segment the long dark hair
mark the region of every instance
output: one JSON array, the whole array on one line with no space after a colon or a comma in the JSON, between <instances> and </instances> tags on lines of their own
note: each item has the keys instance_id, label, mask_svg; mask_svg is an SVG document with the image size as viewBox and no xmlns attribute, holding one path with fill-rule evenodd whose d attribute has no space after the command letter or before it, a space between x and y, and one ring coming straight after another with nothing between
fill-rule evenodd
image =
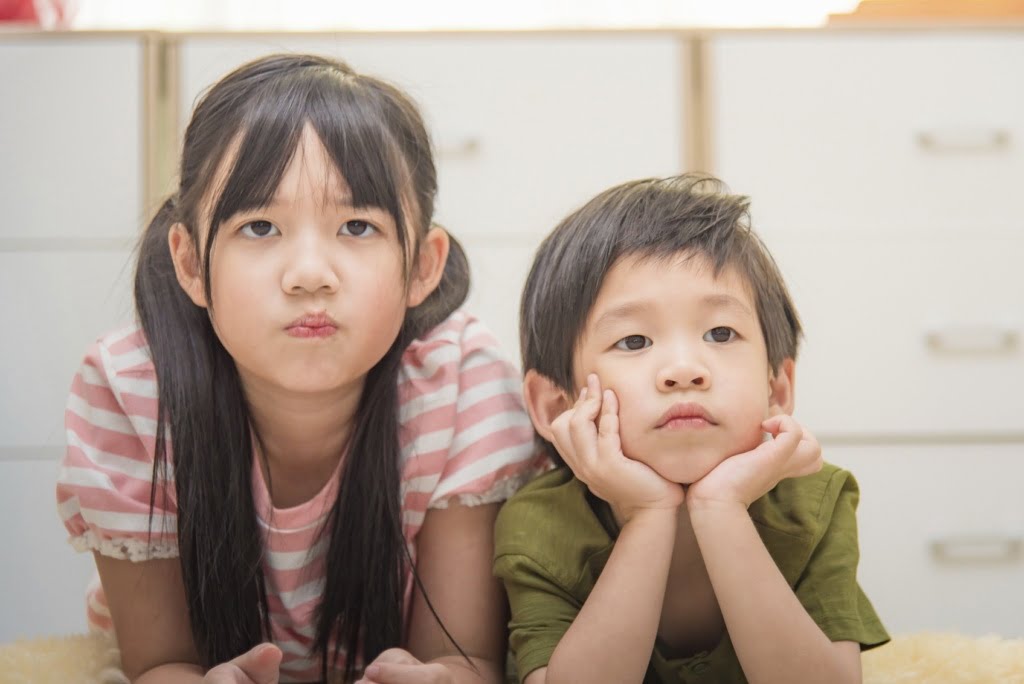
<instances>
[{"instance_id":1,"label":"long dark hair","mask_svg":"<svg viewBox=\"0 0 1024 684\"><path fill-rule=\"evenodd\" d=\"M182 223L198 246L200 202L211 202L202 267L208 302L211 294L210 257L220 224L235 213L268 205L307 125L312 127L351 190L353 205L381 207L395 218L406 265L431 223L437 178L428 135L417 109L405 94L385 82L356 73L343 63L315 55L274 55L245 64L219 81L199 100L185 134L178 191L162 205L142 237L135 281L135 305L156 369L159 403L151 507L172 469L177 501L179 553L192 633L202 663L208 667L235 657L269 636L269 608L263 571L264 547L252 490L253 426L238 371L210 324L213 313L195 305L178 284L168 246L169 229ZM403 352L411 341L442 321L465 300L469 284L468 265L460 246L454 240L440 285L422 305L409 310L397 339L367 376L341 472L337 498L321 532L329 536L323 596L319 606L313 652L320 656L323 677L345 649L345 677L353 678L358 658L368 662L383 650L401 644L404 576L410 570L400 517L400 461L397 381ZM219 188L212 185L229 150L234 158Z\"/></svg>"}]
</instances>

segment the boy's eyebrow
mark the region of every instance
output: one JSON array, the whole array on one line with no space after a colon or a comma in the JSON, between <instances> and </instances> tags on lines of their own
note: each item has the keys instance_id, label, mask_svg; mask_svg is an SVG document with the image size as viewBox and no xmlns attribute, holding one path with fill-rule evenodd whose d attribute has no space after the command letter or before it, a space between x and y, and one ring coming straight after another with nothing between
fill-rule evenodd
<instances>
[{"instance_id":1,"label":"boy's eyebrow","mask_svg":"<svg viewBox=\"0 0 1024 684\"><path fill-rule=\"evenodd\" d=\"M717 308L730 308L735 309L745 315L753 317L754 315L746 305L739 299L734 296L727 294L722 293L707 295L702 299L702 303L710 307Z\"/></svg>"},{"instance_id":2,"label":"boy's eyebrow","mask_svg":"<svg viewBox=\"0 0 1024 684\"><path fill-rule=\"evenodd\" d=\"M618 304L603 312L594 322L593 329L598 331L622 319L628 319L651 310L652 303L640 300L634 300ZM753 312L737 297L723 293L705 295L698 301L699 305L707 308L732 309L743 315L754 318Z\"/></svg>"},{"instance_id":3,"label":"boy's eyebrow","mask_svg":"<svg viewBox=\"0 0 1024 684\"><path fill-rule=\"evenodd\" d=\"M607 326L621 319L627 319L647 311L650 307L649 303L641 301L628 301L612 307L601 314L594 322L594 330L598 331Z\"/></svg>"}]
</instances>

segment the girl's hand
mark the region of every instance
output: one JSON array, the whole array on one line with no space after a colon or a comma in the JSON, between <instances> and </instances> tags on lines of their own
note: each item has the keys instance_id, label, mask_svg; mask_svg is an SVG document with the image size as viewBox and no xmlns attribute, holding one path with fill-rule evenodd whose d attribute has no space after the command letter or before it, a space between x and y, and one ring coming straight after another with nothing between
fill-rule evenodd
<instances>
[{"instance_id":1,"label":"girl's hand","mask_svg":"<svg viewBox=\"0 0 1024 684\"><path fill-rule=\"evenodd\" d=\"M279 669L282 656L281 650L273 644L264 643L259 645L242 655L228 662L217 666L208 671L202 681L207 684L278 684L280 674Z\"/></svg>"},{"instance_id":2,"label":"girl's hand","mask_svg":"<svg viewBox=\"0 0 1024 684\"><path fill-rule=\"evenodd\" d=\"M356 684L452 684L455 680L448 668L439 663L423 663L407 651L399 648L392 648L383 652L369 665L365 668L362 679L358 680Z\"/></svg>"},{"instance_id":3,"label":"girl's hand","mask_svg":"<svg viewBox=\"0 0 1024 684\"><path fill-rule=\"evenodd\" d=\"M627 522L640 510L676 508L683 502L683 490L681 485L667 481L645 464L627 457L622 451L619 430L617 397L611 389L602 391L599 380L595 374L591 374L574 406L560 415L552 424L554 442L559 453L575 474L595 495L609 502Z\"/></svg>"},{"instance_id":4,"label":"girl's hand","mask_svg":"<svg viewBox=\"0 0 1024 684\"><path fill-rule=\"evenodd\" d=\"M762 429L774 437L748 452L739 454L726 459L700 480L691 484L687 490L687 505L690 510L709 505L742 505L745 509L755 500L769 491L783 479L811 474L820 470L823 463L820 444L810 432L804 429L790 415L780 414L771 417L762 423Z\"/></svg>"}]
</instances>

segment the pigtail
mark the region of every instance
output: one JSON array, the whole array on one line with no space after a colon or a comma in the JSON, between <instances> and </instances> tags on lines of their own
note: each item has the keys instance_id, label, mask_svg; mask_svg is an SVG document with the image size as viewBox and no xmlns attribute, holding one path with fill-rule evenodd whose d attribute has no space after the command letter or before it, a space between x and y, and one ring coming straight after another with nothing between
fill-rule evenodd
<instances>
[{"instance_id":1,"label":"pigtail","mask_svg":"<svg viewBox=\"0 0 1024 684\"><path fill-rule=\"evenodd\" d=\"M463 304L469 292L470 280L470 269L467 257L461 244L449 233L449 253L440 282L433 292L418 306L410 310L402 332L410 341L422 336L441 323Z\"/></svg>"},{"instance_id":2,"label":"pigtail","mask_svg":"<svg viewBox=\"0 0 1024 684\"><path fill-rule=\"evenodd\" d=\"M177 534L182 574L193 636L202 663L208 667L231 659L260 642L267 627L268 611L261 564L263 552L251 487L252 447L248 410L236 366L215 335L206 310L194 304L178 283L168 245L169 230L180 219L174 198L166 200L142 236L134 287L136 309L151 352L158 382L158 411L150 521L159 485L173 472L177 509ZM167 438L173 446L173 466ZM160 486L165 503L168 491Z\"/></svg>"}]
</instances>

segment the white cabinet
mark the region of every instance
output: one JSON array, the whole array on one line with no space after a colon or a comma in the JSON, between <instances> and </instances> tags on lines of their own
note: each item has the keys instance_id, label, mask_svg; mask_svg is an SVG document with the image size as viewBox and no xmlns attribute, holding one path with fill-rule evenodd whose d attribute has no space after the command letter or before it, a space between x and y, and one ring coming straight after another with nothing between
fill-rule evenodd
<instances>
[{"instance_id":1,"label":"white cabinet","mask_svg":"<svg viewBox=\"0 0 1024 684\"><path fill-rule=\"evenodd\" d=\"M806 339L797 368L797 414L823 441L825 458L851 469L861 482L861 578L868 594L891 631L944 630L1024 636L1024 505L1018 491L1024 472L1024 226L1016 200L1024 176L1024 95L1017 66L1024 64L1024 33L1009 31L864 31L734 34L712 37L708 51L712 167L735 191L752 196L752 220L778 261L806 326Z\"/></svg>"},{"instance_id":2,"label":"white cabinet","mask_svg":"<svg viewBox=\"0 0 1024 684\"><path fill-rule=\"evenodd\" d=\"M516 355L518 297L537 243L569 212L608 186L634 178L678 173L682 166L684 122L682 84L685 52L677 35L645 34L383 36L187 38L180 44L182 129L198 93L239 63L268 53L281 51L323 53L344 59L357 70L387 79L407 91L419 104L435 143L439 180L436 220L447 227L466 247L475 278L469 306L493 328L510 354Z\"/></svg>"},{"instance_id":3,"label":"white cabinet","mask_svg":"<svg viewBox=\"0 0 1024 684\"><path fill-rule=\"evenodd\" d=\"M812 32L719 36L710 41L709 53L713 165L735 190L753 196L755 219L769 240L781 233L808 235L828 234L878 241L909 234L928 239L941 234L998 235L1023 229L1016 201L1024 174L1024 95L1019 67L1024 63L1024 33L988 31L850 32Z\"/></svg>"},{"instance_id":4,"label":"white cabinet","mask_svg":"<svg viewBox=\"0 0 1024 684\"><path fill-rule=\"evenodd\" d=\"M10 36L0 36L0 204L6 213L0 228L0 377L0 519L5 521L0 537L4 558L0 578L6 609L0 620L0 643L23 637L81 632L85 629L84 588L93 566L92 556L76 554L65 542L66 536L57 513L54 494L57 462L64 450L63 411L73 376L89 343L104 331L131 319L130 288L132 273L130 251L143 220L143 48L140 36Z\"/></svg>"},{"instance_id":5,"label":"white cabinet","mask_svg":"<svg viewBox=\"0 0 1024 684\"><path fill-rule=\"evenodd\" d=\"M896 445L884 447L827 447L827 459L853 472L862 491L858 514L861 561L858 578L889 631L895 635L921 631L949 631L979 634L997 634L1007 638L1024 638L1024 513L1019 490L1024 478L1024 445L989 446L954 443L950 445Z\"/></svg>"}]
</instances>

